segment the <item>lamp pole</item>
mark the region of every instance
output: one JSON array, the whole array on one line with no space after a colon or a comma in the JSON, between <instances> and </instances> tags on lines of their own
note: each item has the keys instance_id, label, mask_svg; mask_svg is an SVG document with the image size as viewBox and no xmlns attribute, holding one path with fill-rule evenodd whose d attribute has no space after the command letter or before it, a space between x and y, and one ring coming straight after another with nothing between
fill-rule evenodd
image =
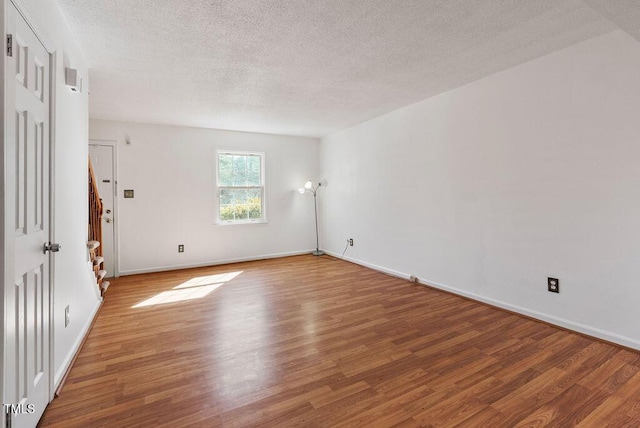
<instances>
[{"instance_id":1,"label":"lamp pole","mask_svg":"<svg viewBox=\"0 0 640 428\"><path fill-rule=\"evenodd\" d=\"M319 249L319 233L318 224L317 201L317 191L321 185L321 182L314 188L312 181L307 181L303 187L298 189L298 193L304 194L307 190L313 194L314 200L315 223L316 233L316 250L311 253L316 256L320 256L325 253Z\"/></svg>"},{"instance_id":2,"label":"lamp pole","mask_svg":"<svg viewBox=\"0 0 640 428\"><path fill-rule=\"evenodd\" d=\"M319 239L318 224L317 203L317 188L313 190L314 202L315 217L316 237L316 250L312 254L316 256L320 256L324 254L323 252L319 250ZM319 182L318 187L320 187L321 183L320 184Z\"/></svg>"}]
</instances>

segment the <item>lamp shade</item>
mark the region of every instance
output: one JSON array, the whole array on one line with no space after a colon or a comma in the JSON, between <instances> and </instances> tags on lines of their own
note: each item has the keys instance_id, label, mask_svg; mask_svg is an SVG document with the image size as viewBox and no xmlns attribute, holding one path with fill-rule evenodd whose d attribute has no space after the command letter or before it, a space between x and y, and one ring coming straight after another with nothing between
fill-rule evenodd
<instances>
[{"instance_id":1,"label":"lamp shade","mask_svg":"<svg viewBox=\"0 0 640 428\"><path fill-rule=\"evenodd\" d=\"M306 190L305 189L304 187L300 187L302 188L298 188L298 190L297 190L300 194L304 194Z\"/></svg>"},{"instance_id":2,"label":"lamp shade","mask_svg":"<svg viewBox=\"0 0 640 428\"><path fill-rule=\"evenodd\" d=\"M304 186L307 189L312 189L313 183L311 181L307 181Z\"/></svg>"}]
</instances>

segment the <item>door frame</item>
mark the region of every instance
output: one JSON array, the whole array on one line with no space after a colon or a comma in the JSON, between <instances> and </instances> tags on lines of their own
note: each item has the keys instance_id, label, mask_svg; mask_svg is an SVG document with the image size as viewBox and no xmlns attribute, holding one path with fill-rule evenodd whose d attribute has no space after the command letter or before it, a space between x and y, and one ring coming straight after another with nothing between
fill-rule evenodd
<instances>
[{"instance_id":1,"label":"door frame","mask_svg":"<svg viewBox=\"0 0 640 428\"><path fill-rule=\"evenodd\" d=\"M45 30L45 27L32 8L25 0L0 0L0 25L3 31L3 50L6 49L6 43L8 8L13 4L18 12L25 20L45 49L49 56L49 169L49 242L55 242L55 127L57 69L58 57L53 40ZM5 327L6 308L5 285L12 282L14 255L8 251L13 251L13 247L8 245L7 234L6 202L7 194L8 178L5 170L0 177L0 244L3 255L0 259L0 316ZM54 324L55 258L50 255L49 268L49 331L48 392L49 402L53 399L55 391L54 376L55 343ZM0 96L0 110L3 120L0 124L0 132L3 137L0 152L0 162L4 165L7 160L6 155L7 128L8 112L14 108L6 104L11 101L6 95L10 85L14 84L13 80L9 81L5 73L6 69L6 51L3 51L3 64L0 68L0 77L2 78L3 90ZM3 403L6 403L5 398L4 380L5 376L5 332L3 328L0 344L0 394ZM0 418L1 425L6 426L6 415L3 408Z\"/></svg>"},{"instance_id":2,"label":"door frame","mask_svg":"<svg viewBox=\"0 0 640 428\"><path fill-rule=\"evenodd\" d=\"M113 207L113 216L114 220L113 224L114 232L113 240L114 258L113 262L114 270L114 277L120 277L120 262L119 239L119 201L118 194L119 190L118 185L118 142L114 140L106 140L89 138L88 146L94 145L111 146L113 150L112 167L114 184Z\"/></svg>"}]
</instances>

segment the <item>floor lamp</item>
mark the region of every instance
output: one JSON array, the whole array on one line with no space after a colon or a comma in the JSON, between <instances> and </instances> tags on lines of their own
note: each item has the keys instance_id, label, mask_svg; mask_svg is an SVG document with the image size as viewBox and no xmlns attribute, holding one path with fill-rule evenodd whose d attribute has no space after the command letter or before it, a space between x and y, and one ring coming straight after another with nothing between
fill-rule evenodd
<instances>
[{"instance_id":1,"label":"floor lamp","mask_svg":"<svg viewBox=\"0 0 640 428\"><path fill-rule=\"evenodd\" d=\"M317 201L317 191L321 185L321 182L314 188L312 181L307 181L304 186L298 189L299 194L303 194L308 191L312 193L314 198L315 219L316 235L316 250L311 253L316 256L320 256L324 254L324 252L319 250L319 243L318 224Z\"/></svg>"}]
</instances>

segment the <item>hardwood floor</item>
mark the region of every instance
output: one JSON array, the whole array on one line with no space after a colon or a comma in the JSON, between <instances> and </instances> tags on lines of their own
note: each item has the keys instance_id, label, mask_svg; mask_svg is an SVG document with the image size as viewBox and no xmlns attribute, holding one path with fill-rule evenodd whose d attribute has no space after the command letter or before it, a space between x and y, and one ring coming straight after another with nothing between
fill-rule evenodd
<instances>
[{"instance_id":1,"label":"hardwood floor","mask_svg":"<svg viewBox=\"0 0 640 428\"><path fill-rule=\"evenodd\" d=\"M206 268L123 277L112 281L102 309L61 393L47 409L39 425L67 427L246 426L396 426L499 427L527 426L640 427L640 353L608 344L336 259L310 255Z\"/></svg>"}]
</instances>

